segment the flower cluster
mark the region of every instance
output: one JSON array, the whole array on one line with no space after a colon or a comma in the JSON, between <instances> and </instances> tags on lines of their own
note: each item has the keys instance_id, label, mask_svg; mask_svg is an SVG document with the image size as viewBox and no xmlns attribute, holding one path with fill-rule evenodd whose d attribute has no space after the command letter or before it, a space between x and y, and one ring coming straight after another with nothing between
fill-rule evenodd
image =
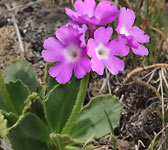
<instances>
[{"instance_id":1,"label":"flower cluster","mask_svg":"<svg viewBox=\"0 0 168 150\"><path fill-rule=\"evenodd\" d=\"M113 74L115 75L124 70L124 62L116 56L125 56L129 53L130 49L137 55L143 56L148 54L148 49L140 44L149 42L149 36L145 35L144 31L137 27L138 26L133 26L135 19L135 14L133 10L127 9L125 7L121 8L119 12L116 5L112 5L110 1L107 0L99 2L96 6L95 0L84 0L84 2L81 0L76 0L74 6L75 12L68 8L65 9L67 15L73 20L69 20L67 24L60 28L56 32L56 40L53 36L45 40L44 45L45 50L42 51L42 55L45 61L50 62L56 62L55 66L50 67L49 72L50 75L55 78L58 82L63 84L69 81L73 73L77 78L81 78L91 71L91 69L100 75L102 75L105 67ZM115 29L119 36L111 40L113 30L110 26L106 28L101 26L107 25L117 19L118 23L116 29ZM85 39L86 35L85 34L88 29L88 37L87 43Z\"/></svg>"}]
</instances>

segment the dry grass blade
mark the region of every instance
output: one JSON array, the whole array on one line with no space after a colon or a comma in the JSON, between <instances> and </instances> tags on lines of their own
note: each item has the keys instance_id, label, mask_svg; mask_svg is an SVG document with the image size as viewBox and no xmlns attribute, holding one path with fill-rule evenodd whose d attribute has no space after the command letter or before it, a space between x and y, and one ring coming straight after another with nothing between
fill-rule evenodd
<instances>
[{"instance_id":1,"label":"dry grass blade","mask_svg":"<svg viewBox=\"0 0 168 150\"><path fill-rule=\"evenodd\" d=\"M153 0L151 3L151 8L150 6L149 14L151 14L155 11L157 0Z\"/></svg>"},{"instance_id":2,"label":"dry grass blade","mask_svg":"<svg viewBox=\"0 0 168 150\"><path fill-rule=\"evenodd\" d=\"M162 77L167 89L168 89L168 83L165 76L166 71L164 67L161 72ZM165 72L165 73L164 73L164 72Z\"/></svg>"},{"instance_id":3,"label":"dry grass blade","mask_svg":"<svg viewBox=\"0 0 168 150\"><path fill-rule=\"evenodd\" d=\"M111 145L99 145L101 146L97 146L92 150L105 150L105 148L108 148L113 146Z\"/></svg>"},{"instance_id":4,"label":"dry grass blade","mask_svg":"<svg viewBox=\"0 0 168 150\"><path fill-rule=\"evenodd\" d=\"M30 2L26 4L21 5L11 8L8 9L9 13L10 12L16 11L21 12L25 9L29 7L37 4L43 2L48 1L46 0L38 0L34 2Z\"/></svg>"},{"instance_id":5,"label":"dry grass blade","mask_svg":"<svg viewBox=\"0 0 168 150\"><path fill-rule=\"evenodd\" d=\"M81 150L85 150L86 145L90 142L93 137L92 135L84 144Z\"/></svg>"},{"instance_id":6,"label":"dry grass blade","mask_svg":"<svg viewBox=\"0 0 168 150\"><path fill-rule=\"evenodd\" d=\"M22 52L23 54L25 52L22 39L19 29L18 25L17 24L16 18L15 17L15 13L11 13L11 17L12 17L13 24L15 28L18 39L19 45ZM6 6L9 11L11 9L9 4L7 2Z\"/></svg>"},{"instance_id":7,"label":"dry grass blade","mask_svg":"<svg viewBox=\"0 0 168 150\"><path fill-rule=\"evenodd\" d=\"M168 128L168 124L167 126L163 128L160 132L155 135L150 145L147 150L155 150L153 149L157 139L160 134L167 128Z\"/></svg>"},{"instance_id":8,"label":"dry grass blade","mask_svg":"<svg viewBox=\"0 0 168 150\"><path fill-rule=\"evenodd\" d=\"M156 26L155 25L157 22L164 8L165 4L165 0L162 0L159 11L157 15L152 24L152 26Z\"/></svg>"},{"instance_id":9,"label":"dry grass blade","mask_svg":"<svg viewBox=\"0 0 168 150\"><path fill-rule=\"evenodd\" d=\"M162 36L162 40L164 40L165 41L167 37L166 38L166 33L159 29L155 27L151 26L150 27L150 28L158 33Z\"/></svg>"},{"instance_id":10,"label":"dry grass blade","mask_svg":"<svg viewBox=\"0 0 168 150\"><path fill-rule=\"evenodd\" d=\"M165 118L164 105L164 97L163 92L164 94L163 89L163 82L162 78L161 71L159 71L159 76L161 88L160 87L161 91L161 98L162 102L161 100L162 108L162 126L164 129L165 123ZM161 68L161 70L162 70L162 69Z\"/></svg>"},{"instance_id":11,"label":"dry grass blade","mask_svg":"<svg viewBox=\"0 0 168 150\"><path fill-rule=\"evenodd\" d=\"M138 140L138 145L137 150L141 150L140 149L141 144L145 149L145 146L141 140Z\"/></svg>"},{"instance_id":12,"label":"dry grass blade","mask_svg":"<svg viewBox=\"0 0 168 150\"><path fill-rule=\"evenodd\" d=\"M125 84L128 80L129 79L136 74L138 74L145 70L152 69L158 67L163 67L168 68L168 64L161 63L159 64L155 64L148 66L140 67L135 69L128 73L122 84L123 85L118 86L114 91L114 93L117 93L122 86L125 85Z\"/></svg>"},{"instance_id":13,"label":"dry grass blade","mask_svg":"<svg viewBox=\"0 0 168 150\"><path fill-rule=\"evenodd\" d=\"M106 77L106 82L108 86L109 95L110 94L112 94L110 82L110 74L107 69L105 69Z\"/></svg>"}]
</instances>

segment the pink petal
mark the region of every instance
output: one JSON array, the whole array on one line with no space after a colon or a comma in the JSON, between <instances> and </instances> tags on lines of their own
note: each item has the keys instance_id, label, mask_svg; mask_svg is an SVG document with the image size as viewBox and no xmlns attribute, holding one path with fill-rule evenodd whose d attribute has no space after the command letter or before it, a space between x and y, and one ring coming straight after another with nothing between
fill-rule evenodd
<instances>
[{"instance_id":1,"label":"pink petal","mask_svg":"<svg viewBox=\"0 0 168 150\"><path fill-rule=\"evenodd\" d=\"M86 13L89 17L93 17L94 15L95 8L96 4L94 0L85 0L84 2L80 0L77 0L74 5L75 10L82 15L86 15Z\"/></svg>"},{"instance_id":2,"label":"pink petal","mask_svg":"<svg viewBox=\"0 0 168 150\"><path fill-rule=\"evenodd\" d=\"M97 45L94 39L90 38L88 41L88 54L90 57L94 57L95 55L95 50L97 46Z\"/></svg>"},{"instance_id":3,"label":"pink petal","mask_svg":"<svg viewBox=\"0 0 168 150\"><path fill-rule=\"evenodd\" d=\"M88 12L84 14L88 14L89 17L93 17L95 12L95 9L96 5L95 0L84 0L85 5L85 9L87 9L84 11Z\"/></svg>"},{"instance_id":4,"label":"pink petal","mask_svg":"<svg viewBox=\"0 0 168 150\"><path fill-rule=\"evenodd\" d=\"M135 20L135 15L134 11L130 9L126 9L125 7L122 7L120 10L118 18L118 24L116 30L119 34L121 29L121 28L125 28L126 30L132 27L133 24Z\"/></svg>"},{"instance_id":5,"label":"pink petal","mask_svg":"<svg viewBox=\"0 0 168 150\"><path fill-rule=\"evenodd\" d=\"M102 27L99 27L94 33L94 38L96 42L104 44L107 44L111 37L113 31L111 27L106 28Z\"/></svg>"},{"instance_id":6,"label":"pink petal","mask_svg":"<svg viewBox=\"0 0 168 150\"><path fill-rule=\"evenodd\" d=\"M71 64L62 63L58 63L54 66L50 67L49 72L49 73L52 77L56 77L57 82L61 83L62 84L63 84L69 81L72 75L73 65Z\"/></svg>"},{"instance_id":7,"label":"pink petal","mask_svg":"<svg viewBox=\"0 0 168 150\"><path fill-rule=\"evenodd\" d=\"M75 29L79 30L80 33L85 33L86 32L88 28L86 24L81 24L77 22L72 20L68 20L68 23L65 25L70 26L71 26Z\"/></svg>"},{"instance_id":8,"label":"pink petal","mask_svg":"<svg viewBox=\"0 0 168 150\"><path fill-rule=\"evenodd\" d=\"M80 16L81 14L77 12L70 10L72 9L66 8L65 7L66 12L65 12L72 20L77 22L80 23L84 23L83 20L83 18L80 18Z\"/></svg>"},{"instance_id":9,"label":"pink petal","mask_svg":"<svg viewBox=\"0 0 168 150\"><path fill-rule=\"evenodd\" d=\"M74 5L74 7L77 12L81 14L85 14L86 10L86 8L84 2L81 0L77 0Z\"/></svg>"},{"instance_id":10,"label":"pink petal","mask_svg":"<svg viewBox=\"0 0 168 150\"><path fill-rule=\"evenodd\" d=\"M44 41L44 45L43 45L46 50L44 50L42 51L42 55L45 61L50 62L55 62L61 59L60 56L61 58L61 51L63 47L59 41L52 37L49 38Z\"/></svg>"},{"instance_id":11,"label":"pink petal","mask_svg":"<svg viewBox=\"0 0 168 150\"><path fill-rule=\"evenodd\" d=\"M82 43L81 44L82 46L86 46L85 35L85 33L87 30L88 29L86 24L83 24L83 25L72 20L68 20L68 24L67 22L66 26L72 26L73 28L78 30L79 32L80 33L81 33L80 39Z\"/></svg>"},{"instance_id":12,"label":"pink petal","mask_svg":"<svg viewBox=\"0 0 168 150\"><path fill-rule=\"evenodd\" d=\"M76 64L74 66L74 70L75 76L78 78L82 78L85 74L86 76L86 73L90 72L91 64L90 60L89 59L85 57L81 57L80 61Z\"/></svg>"},{"instance_id":13,"label":"pink petal","mask_svg":"<svg viewBox=\"0 0 168 150\"><path fill-rule=\"evenodd\" d=\"M85 35L86 34L82 34L80 38L81 43L82 41L81 46L86 46Z\"/></svg>"},{"instance_id":14,"label":"pink petal","mask_svg":"<svg viewBox=\"0 0 168 150\"><path fill-rule=\"evenodd\" d=\"M147 56L149 54L148 49L144 46L140 44L139 43L137 48L132 48L132 50L136 55L145 56L143 55Z\"/></svg>"},{"instance_id":15,"label":"pink petal","mask_svg":"<svg viewBox=\"0 0 168 150\"><path fill-rule=\"evenodd\" d=\"M62 63L57 63L57 64L49 68L48 73L49 71L50 76L55 77L61 73L62 69Z\"/></svg>"},{"instance_id":16,"label":"pink petal","mask_svg":"<svg viewBox=\"0 0 168 150\"><path fill-rule=\"evenodd\" d=\"M91 60L92 67L91 65L92 70L99 74L99 75L103 75L104 71L104 66L105 68L103 61L99 60L95 57L94 56Z\"/></svg>"},{"instance_id":17,"label":"pink petal","mask_svg":"<svg viewBox=\"0 0 168 150\"><path fill-rule=\"evenodd\" d=\"M115 20L116 19L118 15L117 10L117 6L115 5L111 5L111 2L109 1L101 1L97 6L95 12L96 19L97 17L99 21L99 25L105 25Z\"/></svg>"},{"instance_id":18,"label":"pink petal","mask_svg":"<svg viewBox=\"0 0 168 150\"><path fill-rule=\"evenodd\" d=\"M129 31L129 33L133 36L135 41L142 43L148 43L150 38L148 35L144 35L144 31L139 28L136 26L132 27Z\"/></svg>"},{"instance_id":19,"label":"pink petal","mask_svg":"<svg viewBox=\"0 0 168 150\"><path fill-rule=\"evenodd\" d=\"M77 0L74 5L74 6L77 11L77 12L70 10L72 9L66 8L65 11L66 9L66 14L70 17L75 21L79 23L94 24L98 23L97 22L97 20L94 16L95 9L96 5L95 0L85 0L83 3L81 0Z\"/></svg>"},{"instance_id":20,"label":"pink petal","mask_svg":"<svg viewBox=\"0 0 168 150\"><path fill-rule=\"evenodd\" d=\"M56 36L64 45L68 45L69 44L74 43L78 45L81 43L80 39L79 39L81 35L80 34L78 30L73 28L74 27L68 26L64 25L66 26L64 26L60 28L56 31Z\"/></svg>"},{"instance_id":21,"label":"pink petal","mask_svg":"<svg viewBox=\"0 0 168 150\"><path fill-rule=\"evenodd\" d=\"M65 12L68 16L74 20L76 20L80 14L76 12L71 10L72 9L66 8L65 9L66 12Z\"/></svg>"},{"instance_id":22,"label":"pink petal","mask_svg":"<svg viewBox=\"0 0 168 150\"><path fill-rule=\"evenodd\" d=\"M110 72L115 75L119 73L119 71L123 71L124 69L124 62L118 58L114 56L111 56L109 60L105 61L105 65Z\"/></svg>"},{"instance_id":23,"label":"pink petal","mask_svg":"<svg viewBox=\"0 0 168 150\"><path fill-rule=\"evenodd\" d=\"M129 52L129 47L125 44L128 44L127 40L124 38L118 37L114 39L108 44L108 46L111 50L111 55L124 56L126 56Z\"/></svg>"},{"instance_id":24,"label":"pink petal","mask_svg":"<svg viewBox=\"0 0 168 150\"><path fill-rule=\"evenodd\" d=\"M78 17L78 22L87 24L92 25L97 25L98 24L98 20L95 16L91 17L90 17L87 15L83 15Z\"/></svg>"}]
</instances>

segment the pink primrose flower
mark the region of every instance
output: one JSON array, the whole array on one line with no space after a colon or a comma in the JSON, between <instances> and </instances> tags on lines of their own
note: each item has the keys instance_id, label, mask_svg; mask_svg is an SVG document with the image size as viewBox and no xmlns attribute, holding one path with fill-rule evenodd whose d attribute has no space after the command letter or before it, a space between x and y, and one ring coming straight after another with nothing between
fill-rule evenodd
<instances>
[{"instance_id":1,"label":"pink primrose flower","mask_svg":"<svg viewBox=\"0 0 168 150\"><path fill-rule=\"evenodd\" d=\"M64 9L66 10L66 14L75 21L80 23L84 23L90 25L105 25L109 23L110 23L116 19L118 15L117 10L117 6L115 5L111 5L111 2L109 1L108 0L99 2L97 6L95 0L84 0L84 2L81 0L77 0L74 5L74 7L76 11L72 11L72 10L68 8Z\"/></svg>"},{"instance_id":2,"label":"pink primrose flower","mask_svg":"<svg viewBox=\"0 0 168 150\"><path fill-rule=\"evenodd\" d=\"M85 35L86 32L88 28L86 24L81 24L76 22L72 20L68 20L68 24L67 22L66 26L72 26L73 28L78 30L80 34L81 33L82 34L80 38L80 40L83 42L81 44L84 46L86 46Z\"/></svg>"},{"instance_id":3,"label":"pink primrose flower","mask_svg":"<svg viewBox=\"0 0 168 150\"><path fill-rule=\"evenodd\" d=\"M79 30L79 33L84 33L85 35L85 31L86 32L88 28L87 28L86 24L82 24L74 21L72 20L68 20L67 26L71 26L75 29Z\"/></svg>"},{"instance_id":4,"label":"pink primrose flower","mask_svg":"<svg viewBox=\"0 0 168 150\"><path fill-rule=\"evenodd\" d=\"M133 26L135 19L135 14L133 10L127 9L124 7L122 8L121 8L119 13L118 20L118 24L116 30L120 35L128 40L128 44L131 48L134 53L141 56L148 55L148 49L144 46L138 43L148 43L150 38L149 36L144 34L144 31L137 27L138 26Z\"/></svg>"},{"instance_id":5,"label":"pink primrose flower","mask_svg":"<svg viewBox=\"0 0 168 150\"><path fill-rule=\"evenodd\" d=\"M91 62L92 66L91 65L92 70L99 74L100 75L102 75L105 67L113 74L115 75L119 73L119 71L123 71L124 69L124 62L115 56L116 55L120 56L124 56L128 54L129 52L129 48L127 45L126 47L127 41L125 38L119 37L109 42L110 39L113 31L111 27L106 28L102 27L99 27L94 33L94 39L90 38L88 42L88 54L91 58Z\"/></svg>"},{"instance_id":6,"label":"pink primrose flower","mask_svg":"<svg viewBox=\"0 0 168 150\"><path fill-rule=\"evenodd\" d=\"M45 61L50 62L57 62L54 66L50 67L49 72L51 76L56 78L57 82L64 84L65 83L69 81L72 75L74 69L74 73L77 78L82 78L86 73L90 72L91 64L90 60L86 57L87 51L87 47L82 45L82 41L80 40L82 33L79 33L79 30L75 29L71 26L66 26L66 25L56 30L56 35L57 39L53 38L55 37L50 37L44 41L44 45L45 50L42 51L42 55Z\"/></svg>"}]
</instances>

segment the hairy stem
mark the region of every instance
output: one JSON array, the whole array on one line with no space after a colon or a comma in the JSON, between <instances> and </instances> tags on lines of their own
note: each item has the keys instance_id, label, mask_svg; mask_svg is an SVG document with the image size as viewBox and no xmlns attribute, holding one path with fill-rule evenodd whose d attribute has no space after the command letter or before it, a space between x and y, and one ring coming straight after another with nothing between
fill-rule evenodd
<instances>
[{"instance_id":1,"label":"hairy stem","mask_svg":"<svg viewBox=\"0 0 168 150\"><path fill-rule=\"evenodd\" d=\"M81 81L79 90L76 102L74 106L70 117L64 127L62 131L63 135L65 133L68 133L71 129L72 126L75 122L78 117L83 104L85 98L86 92L88 85L89 78L89 74L86 75L86 77L85 75Z\"/></svg>"}]
</instances>

